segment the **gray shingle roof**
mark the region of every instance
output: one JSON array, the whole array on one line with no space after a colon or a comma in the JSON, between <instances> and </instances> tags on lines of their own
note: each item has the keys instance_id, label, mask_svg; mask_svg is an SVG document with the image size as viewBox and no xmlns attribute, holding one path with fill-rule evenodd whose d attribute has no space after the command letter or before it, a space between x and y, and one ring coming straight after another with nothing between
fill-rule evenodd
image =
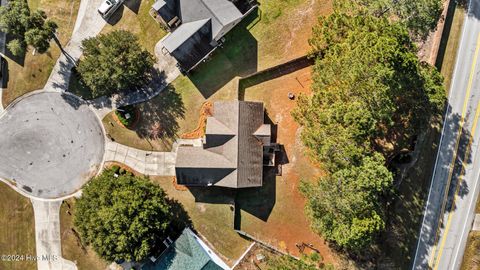
<instances>
[{"instance_id":1,"label":"gray shingle roof","mask_svg":"<svg viewBox=\"0 0 480 270\"><path fill-rule=\"evenodd\" d=\"M242 14L234 4L228 0L158 0L153 6L154 9L158 11L165 6L174 7L174 8L165 9L170 13L168 14L161 12L162 16L168 17L167 21L176 16L180 18L182 25L176 29L162 41L164 47L168 49L169 52L172 52L196 33L191 31L197 31L201 28L197 26L200 23L192 24L193 23L208 20L211 22L210 29L210 41L215 40L221 37L224 27L235 20L242 18ZM188 26L182 27L182 26L188 23Z\"/></svg>"},{"instance_id":2,"label":"gray shingle roof","mask_svg":"<svg viewBox=\"0 0 480 270\"><path fill-rule=\"evenodd\" d=\"M263 142L255 133L261 129L262 136L270 136L270 125L264 125L264 112L263 103L259 102L223 101L214 103L213 116L207 119L206 141L203 147L196 147L180 146L177 151L176 170L178 184L193 185L212 185L235 188L254 187L262 185L263 171Z\"/></svg>"},{"instance_id":3,"label":"gray shingle roof","mask_svg":"<svg viewBox=\"0 0 480 270\"><path fill-rule=\"evenodd\" d=\"M180 25L173 33L169 35L163 40L163 44L166 49L170 52L174 51L197 32L200 29L209 22L209 19L205 19L196 21L189 22L185 22Z\"/></svg>"}]
</instances>

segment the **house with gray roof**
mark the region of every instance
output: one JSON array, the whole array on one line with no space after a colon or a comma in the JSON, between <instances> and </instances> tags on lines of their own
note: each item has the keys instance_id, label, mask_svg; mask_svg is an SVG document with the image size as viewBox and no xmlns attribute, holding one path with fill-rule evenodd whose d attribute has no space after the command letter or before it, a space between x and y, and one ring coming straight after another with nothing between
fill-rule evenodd
<instances>
[{"instance_id":1,"label":"house with gray roof","mask_svg":"<svg viewBox=\"0 0 480 270\"><path fill-rule=\"evenodd\" d=\"M178 61L179 65L184 71L188 71L192 69L209 56L217 47L221 42L222 37L228 32L254 9L257 5L251 0L157 0L152 6L154 16L162 22L166 29L170 31L161 41L163 53L172 55Z\"/></svg>"},{"instance_id":2,"label":"house with gray roof","mask_svg":"<svg viewBox=\"0 0 480 270\"><path fill-rule=\"evenodd\" d=\"M175 242L168 247L158 258L152 259L142 266L141 270L220 270L231 269L190 229L186 228Z\"/></svg>"},{"instance_id":3,"label":"house with gray roof","mask_svg":"<svg viewBox=\"0 0 480 270\"><path fill-rule=\"evenodd\" d=\"M235 100L231 101L218 101L213 104L213 114L207 118L205 138L201 147L182 145L178 147L175 167L177 183L182 185L193 186L215 186L233 188L239 188L258 187L262 186L263 176L263 167L265 163L265 149L271 145L271 126L264 123L264 107L262 102L251 102Z\"/></svg>"}]
</instances>

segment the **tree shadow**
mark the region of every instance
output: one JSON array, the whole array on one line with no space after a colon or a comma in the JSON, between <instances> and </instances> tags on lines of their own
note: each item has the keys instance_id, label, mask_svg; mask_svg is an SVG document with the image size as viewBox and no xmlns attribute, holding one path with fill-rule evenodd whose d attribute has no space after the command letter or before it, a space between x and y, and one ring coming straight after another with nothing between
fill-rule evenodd
<instances>
[{"instance_id":1,"label":"tree shadow","mask_svg":"<svg viewBox=\"0 0 480 270\"><path fill-rule=\"evenodd\" d=\"M388 257L393 259L400 268L410 267L413 260L416 256L416 267L427 267L430 251L434 244L438 242L438 234L445 226L444 214L458 210L452 199L456 196L463 198L469 193L468 184L462 180L465 173L465 166L472 166L472 138L468 127L472 124L467 121L461 128L461 116L455 113L448 115L444 123L442 140L439 145L440 130L434 131L432 127L430 132L435 133L425 135L433 137L428 140L416 145L422 154L401 181L387 208L387 230L379 237L381 249L385 252ZM447 105L447 110L451 112L451 106ZM428 190L433 179L432 190ZM427 206L428 196L432 198ZM433 171L436 164L440 165Z\"/></svg>"},{"instance_id":2,"label":"tree shadow","mask_svg":"<svg viewBox=\"0 0 480 270\"><path fill-rule=\"evenodd\" d=\"M249 25L255 22L258 17L258 8L242 21L225 36L225 43L219 46L209 59L190 72L188 76L193 83L199 90L206 99L211 96L217 91L234 78L238 76L244 77L257 71L258 67L258 43L249 30Z\"/></svg>"},{"instance_id":3,"label":"tree shadow","mask_svg":"<svg viewBox=\"0 0 480 270\"><path fill-rule=\"evenodd\" d=\"M170 206L170 212L171 212L173 216L171 225L169 227L170 235L172 235L176 238L180 235L184 228L188 227L193 229L193 222L181 203L175 199L170 198L166 200L168 201L167 202Z\"/></svg>"},{"instance_id":4,"label":"tree shadow","mask_svg":"<svg viewBox=\"0 0 480 270\"><path fill-rule=\"evenodd\" d=\"M178 120L184 118L185 112L185 107L181 95L177 92L173 86L169 85L155 98L138 106L141 115L141 119L135 130L140 138L159 139L163 140L168 139L173 140L176 136L179 129L179 125Z\"/></svg>"}]
</instances>

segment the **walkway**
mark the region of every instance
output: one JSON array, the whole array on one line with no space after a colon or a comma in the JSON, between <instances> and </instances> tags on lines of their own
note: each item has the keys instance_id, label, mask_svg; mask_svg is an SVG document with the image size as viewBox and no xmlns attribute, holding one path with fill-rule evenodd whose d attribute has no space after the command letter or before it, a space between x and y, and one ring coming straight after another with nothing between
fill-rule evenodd
<instances>
[{"instance_id":1,"label":"walkway","mask_svg":"<svg viewBox=\"0 0 480 270\"><path fill-rule=\"evenodd\" d=\"M62 201L46 201L31 199L34 211L35 221L36 252L37 254L37 265L39 270L73 270L77 269L76 265L72 262L62 258L59 212Z\"/></svg>"},{"instance_id":2,"label":"walkway","mask_svg":"<svg viewBox=\"0 0 480 270\"><path fill-rule=\"evenodd\" d=\"M106 142L106 148L105 161L113 161L122 163L138 172L146 175L165 176L175 176L175 166L176 152L159 152L145 151L122 145L115 142Z\"/></svg>"}]
</instances>

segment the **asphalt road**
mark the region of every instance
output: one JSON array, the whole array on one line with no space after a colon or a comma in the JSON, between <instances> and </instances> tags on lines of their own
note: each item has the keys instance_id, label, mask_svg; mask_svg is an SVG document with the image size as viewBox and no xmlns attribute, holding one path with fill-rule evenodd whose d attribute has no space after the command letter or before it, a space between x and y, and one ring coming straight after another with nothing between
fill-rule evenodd
<instances>
[{"instance_id":1,"label":"asphalt road","mask_svg":"<svg viewBox=\"0 0 480 270\"><path fill-rule=\"evenodd\" d=\"M103 130L100 122L94 113L89 107L76 97L56 92L38 92L22 98L21 100L7 108L6 112L0 119L0 178L15 184L17 188L34 197L51 199L69 195L80 189L100 169L104 154L104 139Z\"/></svg>"},{"instance_id":2,"label":"asphalt road","mask_svg":"<svg viewBox=\"0 0 480 270\"><path fill-rule=\"evenodd\" d=\"M474 216L474 210L480 187L479 175L480 171L480 154L478 146L480 139L480 125L478 121L480 113L480 0L471 0L468 8L457 56L443 129L432 180L412 269L460 269L466 244L467 236L471 228Z\"/></svg>"}]
</instances>

